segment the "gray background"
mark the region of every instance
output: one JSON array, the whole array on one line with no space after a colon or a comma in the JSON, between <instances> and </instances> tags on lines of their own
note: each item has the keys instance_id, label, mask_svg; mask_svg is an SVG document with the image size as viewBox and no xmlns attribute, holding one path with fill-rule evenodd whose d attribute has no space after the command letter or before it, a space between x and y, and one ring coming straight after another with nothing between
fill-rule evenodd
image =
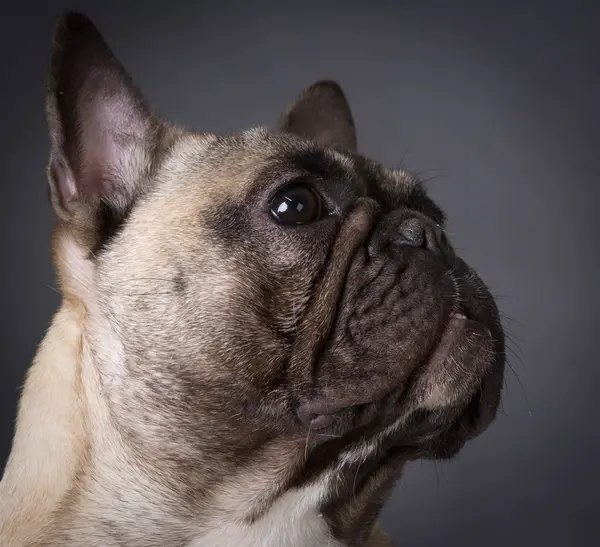
<instances>
[{"instance_id":1,"label":"gray background","mask_svg":"<svg viewBox=\"0 0 600 547\"><path fill-rule=\"evenodd\" d=\"M57 305L49 248L52 217L46 194L44 171L48 148L43 111L43 85L52 29L57 16L68 7L88 13L157 109L168 118L199 130L230 131L271 122L302 87L321 77L339 79L354 109L362 151L390 165L402 162L428 179L431 193L448 212L455 243L493 288L514 339L502 413L490 430L449 464L414 463L385 509L384 523L402 546L598 546L600 531L598 408L599 363L593 337L599 335L593 311L598 304L598 185L595 162L600 144L600 9L591 2L510 1L498 2L344 2L332 3L202 2L45 2L15 2L0 15L0 174L2 198L0 221L0 331L2 354L0 390L0 463L8 456L19 388L25 371Z\"/></svg>"}]
</instances>

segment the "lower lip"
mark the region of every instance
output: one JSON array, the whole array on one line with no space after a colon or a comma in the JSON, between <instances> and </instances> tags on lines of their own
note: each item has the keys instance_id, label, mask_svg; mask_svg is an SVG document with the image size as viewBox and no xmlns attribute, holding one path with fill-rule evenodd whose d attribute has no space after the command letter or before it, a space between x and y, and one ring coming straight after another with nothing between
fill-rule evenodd
<instances>
[{"instance_id":1,"label":"lower lip","mask_svg":"<svg viewBox=\"0 0 600 547\"><path fill-rule=\"evenodd\" d=\"M468 318L462 314L452 314L431 357L431 361L438 359L445 359L455 343L457 339L463 337L467 331L472 331L491 336L490 331L479 322Z\"/></svg>"}]
</instances>

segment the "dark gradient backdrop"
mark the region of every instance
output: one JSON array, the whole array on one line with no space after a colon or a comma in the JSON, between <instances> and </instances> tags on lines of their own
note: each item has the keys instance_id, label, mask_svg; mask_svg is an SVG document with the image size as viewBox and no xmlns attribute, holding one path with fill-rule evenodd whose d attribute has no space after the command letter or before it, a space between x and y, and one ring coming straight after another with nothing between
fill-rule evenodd
<instances>
[{"instance_id":1,"label":"dark gradient backdrop","mask_svg":"<svg viewBox=\"0 0 600 547\"><path fill-rule=\"evenodd\" d=\"M91 16L156 108L168 118L199 130L230 131L271 122L302 87L321 77L339 79L354 109L362 151L388 164L403 164L429 178L430 191L448 212L455 243L482 274L497 296L514 342L502 413L490 430L450 464L413 463L385 510L384 523L401 546L593 546L600 544L598 397L600 374L597 341L599 238L597 160L600 147L600 9L597 2L459 1L336 2L271 2L62 2L46 0L38 2L10 2L0 16L0 170L2 210L0 217L0 330L2 357L0 388L0 463L9 452L18 393L27 367L60 299L54 291L49 243L52 218L46 195L44 172L48 149L43 110L43 86L52 30L57 16L66 8L76 8Z\"/></svg>"}]
</instances>

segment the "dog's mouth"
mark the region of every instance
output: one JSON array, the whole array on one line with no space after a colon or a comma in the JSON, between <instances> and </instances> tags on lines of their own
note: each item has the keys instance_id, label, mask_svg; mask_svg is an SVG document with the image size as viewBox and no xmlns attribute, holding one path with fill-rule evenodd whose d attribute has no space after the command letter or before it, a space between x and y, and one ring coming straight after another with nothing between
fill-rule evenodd
<instances>
[{"instance_id":1,"label":"dog's mouth","mask_svg":"<svg viewBox=\"0 0 600 547\"><path fill-rule=\"evenodd\" d=\"M299 408L298 415L305 428L312 432L311 439L315 446L328 441L332 436L347 438L347 446L378 436L395 451L400 450L407 459L418 458L446 459L455 455L465 443L481 434L494 419L500 398L504 361L503 334L499 323L489 309L470 298L462 298L460 308L454 303L440 328L435 342L423 360L412 366L412 372L405 382L388 385L386 390L368 393L361 399L355 399L350 407L342 403L338 408L329 400ZM492 299L485 299L488 307Z\"/></svg>"},{"instance_id":2,"label":"dog's mouth","mask_svg":"<svg viewBox=\"0 0 600 547\"><path fill-rule=\"evenodd\" d=\"M451 313L430 353L421 365L416 367L417 371L422 369L425 376L436 369L448 366L448 361L452 359L452 353L465 344L466 338L471 338L469 345L473 350L473 345L489 344L492 339L491 330L481 322L471 318L462 311ZM326 428L338 419L338 410L332 405L325 404L318 406L312 406L310 415L301 415L302 421L308 424L315 431ZM359 407L384 401L397 390L399 386L390 386L388 390L373 396L355 400L352 406ZM454 365L459 367L464 366L455 360ZM474 342L477 337L479 341ZM478 371L473 371L474 375Z\"/></svg>"}]
</instances>

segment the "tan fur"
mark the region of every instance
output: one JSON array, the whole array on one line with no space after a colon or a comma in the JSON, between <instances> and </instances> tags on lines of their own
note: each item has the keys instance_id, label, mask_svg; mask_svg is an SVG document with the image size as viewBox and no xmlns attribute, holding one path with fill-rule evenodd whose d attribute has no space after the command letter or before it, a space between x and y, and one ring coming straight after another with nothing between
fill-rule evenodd
<instances>
[{"instance_id":1,"label":"tan fur","mask_svg":"<svg viewBox=\"0 0 600 547\"><path fill-rule=\"evenodd\" d=\"M5 545L34 545L41 531L52 522L52 515L75 484L77 473L83 463L87 446L81 410L81 394L79 373L81 344L81 324L77 315L82 312L66 305L56 315L52 325L27 376L24 392L20 402L19 415L13 447L0 488L0 537Z\"/></svg>"}]
</instances>

